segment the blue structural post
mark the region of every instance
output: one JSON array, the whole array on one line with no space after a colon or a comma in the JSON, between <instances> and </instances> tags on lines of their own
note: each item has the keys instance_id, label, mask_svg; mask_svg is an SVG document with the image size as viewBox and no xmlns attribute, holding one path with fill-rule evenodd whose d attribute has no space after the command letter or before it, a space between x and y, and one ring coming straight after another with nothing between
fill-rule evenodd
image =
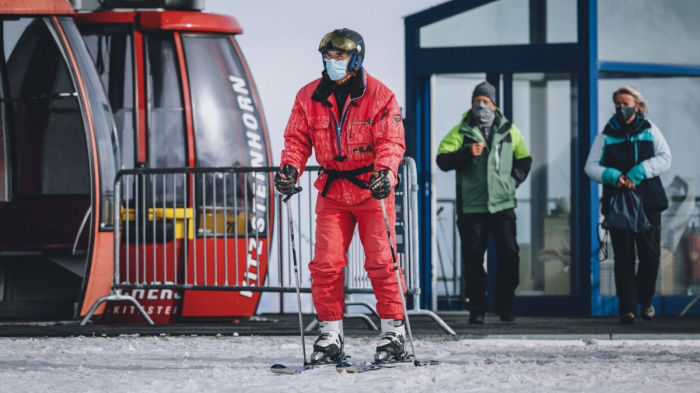
<instances>
[{"instance_id":1,"label":"blue structural post","mask_svg":"<svg viewBox=\"0 0 700 393\"><path fill-rule=\"evenodd\" d=\"M501 102L503 112L507 119L513 121L513 73L503 73L503 98Z\"/></svg>"},{"instance_id":2,"label":"blue structural post","mask_svg":"<svg viewBox=\"0 0 700 393\"><path fill-rule=\"evenodd\" d=\"M578 120L577 140L572 150L574 166L574 177L572 197L572 226L579 233L573 238L572 246L577 266L575 270L578 274L574 275L572 288L578 299L582 301L580 313L592 314L596 315L600 309L600 270L597 258L597 226L599 214L598 189L586 175L584 169L586 160L592 144L598 132L598 104L597 13L597 0L578 0L578 39L580 66L578 78Z\"/></svg>"},{"instance_id":3,"label":"blue structural post","mask_svg":"<svg viewBox=\"0 0 700 393\"><path fill-rule=\"evenodd\" d=\"M426 308L432 308L432 242L431 232L432 224L432 199L431 182L432 156L430 108L431 104L430 77L421 75L419 79L419 86L417 106L417 135L419 142L417 155L419 188L419 197L420 253L420 263L421 285L422 290L421 301Z\"/></svg>"},{"instance_id":4,"label":"blue structural post","mask_svg":"<svg viewBox=\"0 0 700 393\"><path fill-rule=\"evenodd\" d=\"M432 278L432 266L431 215L432 209L430 188L431 160L430 99L430 77L418 74L414 68L416 52L419 48L419 27L414 25L410 20L406 18L405 23L406 94L405 128L406 136L406 155L415 159L417 166L419 191L418 195L419 241L420 286L422 291L420 297L422 307L431 308Z\"/></svg>"}]
</instances>

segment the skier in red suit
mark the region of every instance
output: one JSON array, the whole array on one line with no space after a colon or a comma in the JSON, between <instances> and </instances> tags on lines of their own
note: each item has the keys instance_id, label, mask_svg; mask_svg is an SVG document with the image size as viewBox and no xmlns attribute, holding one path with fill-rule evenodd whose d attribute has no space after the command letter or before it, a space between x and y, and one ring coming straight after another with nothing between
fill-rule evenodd
<instances>
[{"instance_id":1,"label":"skier in red suit","mask_svg":"<svg viewBox=\"0 0 700 393\"><path fill-rule=\"evenodd\" d=\"M314 258L309 265L312 281L312 295L322 332L314 344L313 362L337 362L343 356L344 270L348 248L357 225L366 256L365 267L377 300L377 310L381 319L382 337L376 348L396 359L405 357L404 341L405 333L403 311L380 202L384 198L393 233L396 214L392 189L397 183L397 171L405 150L404 131L400 108L391 90L366 72L363 66L365 43L361 35L351 29L338 29L324 36L319 46L324 66L322 77L306 85L298 92L284 135L285 141L280 170L275 177L275 186L281 194L290 194L302 174L313 149L317 162L324 168L314 185L320 191L316 207L316 240Z\"/></svg>"}]
</instances>

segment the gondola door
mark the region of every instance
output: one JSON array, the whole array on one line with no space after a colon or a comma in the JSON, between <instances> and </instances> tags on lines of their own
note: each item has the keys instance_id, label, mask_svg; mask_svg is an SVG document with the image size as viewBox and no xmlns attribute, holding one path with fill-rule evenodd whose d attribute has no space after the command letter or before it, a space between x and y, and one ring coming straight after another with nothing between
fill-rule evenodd
<instances>
[{"instance_id":1,"label":"gondola door","mask_svg":"<svg viewBox=\"0 0 700 393\"><path fill-rule=\"evenodd\" d=\"M226 34L204 34L182 33L180 37L186 67L191 105L196 167L259 167L269 165L269 142L257 92L233 36ZM232 174L227 183L203 176L195 183L203 187L193 189L197 222L197 230L194 242L199 243L198 247L190 247L190 257L203 262L191 268L201 270L197 276L191 270L189 277L199 277L199 282L187 282L194 285L232 285L253 287L264 285L267 272L269 244L268 237L272 220L271 179L266 173ZM221 291L185 291L182 317L253 316L260 300L261 293L250 291L233 292ZM228 250L235 250L235 256L225 260L223 242L228 243ZM225 264L231 266L226 276L215 277L216 271L225 272ZM219 264L216 268L209 267L206 276L204 271L207 261ZM217 191L204 196L202 191L213 187Z\"/></svg>"},{"instance_id":2,"label":"gondola door","mask_svg":"<svg viewBox=\"0 0 700 393\"><path fill-rule=\"evenodd\" d=\"M179 65L173 33L168 31L142 31L133 22L137 13L120 14L116 20L110 18L114 14L102 13L96 16L115 23L81 23L81 31L96 65L114 112L118 137L121 147L122 169L145 168L183 168L189 165L186 143L185 120ZM182 272L184 231L175 233L173 220L154 220L155 215L171 217L188 214L192 210L187 207L185 184L182 176L145 176L127 184L124 203L127 207L122 217L122 233L120 247L120 276L125 282L146 283L166 283L181 282L181 275L175 276L177 271ZM155 323L169 323L177 321L181 307L182 291L150 289L125 291L137 299ZM109 302L102 323L126 322L143 323L142 319L136 310L123 302ZM157 212L148 218L133 216L134 208L138 202L140 211ZM144 229L134 237L125 235L124 227Z\"/></svg>"},{"instance_id":3,"label":"gondola door","mask_svg":"<svg viewBox=\"0 0 700 393\"><path fill-rule=\"evenodd\" d=\"M2 120L2 149L0 214L0 316L12 318L71 319L84 314L95 299L108 293L111 267L110 216L101 209L110 207L110 181L100 181L113 178L116 165L111 112L99 84L95 84L94 68L71 17L29 15L2 17L2 57L0 61Z\"/></svg>"}]
</instances>

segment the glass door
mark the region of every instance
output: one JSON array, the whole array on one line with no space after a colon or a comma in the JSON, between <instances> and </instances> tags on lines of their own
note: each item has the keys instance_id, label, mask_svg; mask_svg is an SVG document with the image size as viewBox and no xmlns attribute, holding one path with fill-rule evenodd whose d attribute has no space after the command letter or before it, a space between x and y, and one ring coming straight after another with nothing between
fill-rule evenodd
<instances>
[{"instance_id":1,"label":"glass door","mask_svg":"<svg viewBox=\"0 0 700 393\"><path fill-rule=\"evenodd\" d=\"M576 100L575 77L572 73L516 73L512 79L512 97L511 120L522 132L533 161L530 174L516 192L518 205L516 209L518 241L520 248L520 284L516 292L516 297L531 296L568 296L572 294L572 265L574 261L571 254L572 232L571 224L572 157L571 153L576 129Z\"/></svg>"},{"instance_id":2,"label":"glass door","mask_svg":"<svg viewBox=\"0 0 700 393\"><path fill-rule=\"evenodd\" d=\"M434 167L432 175L436 206L434 227L434 247L433 268L435 280L433 290L439 307L454 310L465 309L462 269L461 246L456 223L457 208L455 171L444 172ZM472 73L468 74L448 74L434 75L431 80L432 104L434 112L432 128L433 154L431 162L435 163L438 145L444 136L456 125L462 122L465 114L471 107L471 97L475 86L486 80L486 73Z\"/></svg>"},{"instance_id":3,"label":"glass door","mask_svg":"<svg viewBox=\"0 0 700 393\"><path fill-rule=\"evenodd\" d=\"M519 282L513 311L520 315L537 314L544 297L556 297L565 302L574 294L576 263L571 251L573 231L571 227L572 153L577 125L576 75L572 73L518 73L510 74L474 73L434 75L431 80L433 155L442 138L456 125L462 121L465 113L471 108L471 95L475 86L487 79L497 87L497 105L503 114L520 129L533 161L529 176L516 190L516 212L517 241L520 251ZM434 167L433 176L433 192L436 196L433 267L435 279L433 285L440 309L465 310L464 285L459 236L455 222L456 208L456 180L454 171L444 172ZM488 295L492 304L493 291L498 263L493 239L490 239L484 261L488 277Z\"/></svg>"}]
</instances>

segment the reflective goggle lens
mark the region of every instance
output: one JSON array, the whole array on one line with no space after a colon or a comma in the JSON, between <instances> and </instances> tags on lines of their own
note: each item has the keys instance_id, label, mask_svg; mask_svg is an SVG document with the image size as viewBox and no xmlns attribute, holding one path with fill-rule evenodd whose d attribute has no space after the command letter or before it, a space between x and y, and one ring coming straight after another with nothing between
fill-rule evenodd
<instances>
[{"instance_id":1,"label":"reflective goggle lens","mask_svg":"<svg viewBox=\"0 0 700 393\"><path fill-rule=\"evenodd\" d=\"M341 34L333 32L324 36L319 46L319 51L323 52L327 50L331 47L340 50L348 51L357 52L357 44L353 41Z\"/></svg>"}]
</instances>

